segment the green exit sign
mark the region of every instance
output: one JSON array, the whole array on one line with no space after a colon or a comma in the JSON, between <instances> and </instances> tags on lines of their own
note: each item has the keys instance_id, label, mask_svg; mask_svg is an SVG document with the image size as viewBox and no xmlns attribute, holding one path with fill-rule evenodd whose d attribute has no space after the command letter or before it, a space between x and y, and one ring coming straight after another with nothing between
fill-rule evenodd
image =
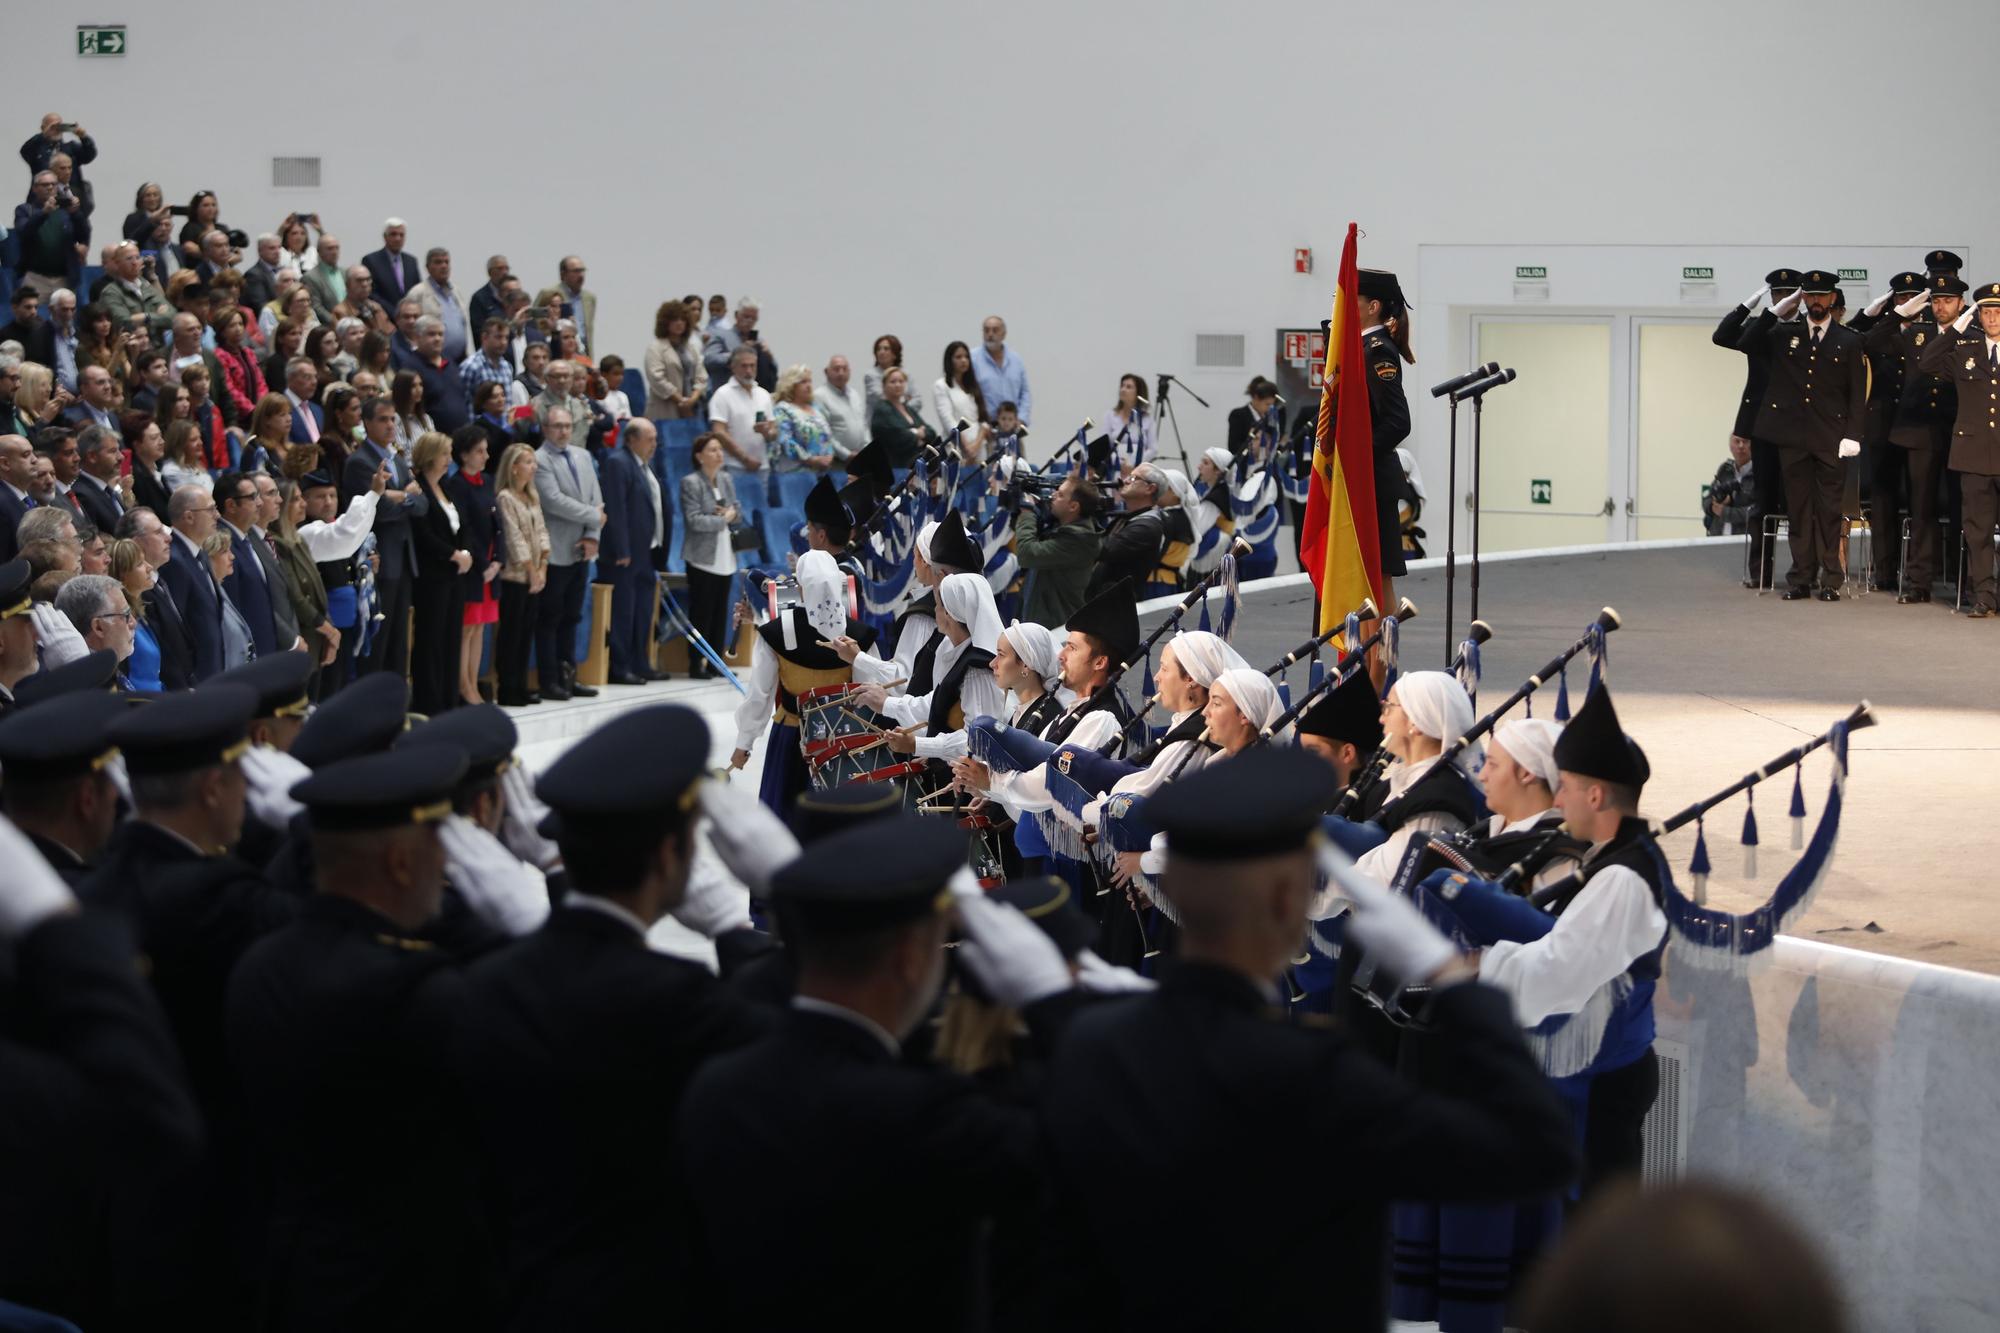
<instances>
[{"instance_id":1,"label":"green exit sign","mask_svg":"<svg viewBox=\"0 0 2000 1333\"><path fill-rule=\"evenodd\" d=\"M123 56L126 52L126 29L124 25L106 26L91 26L79 25L77 29L77 55L82 56Z\"/></svg>"},{"instance_id":2,"label":"green exit sign","mask_svg":"<svg viewBox=\"0 0 2000 1333\"><path fill-rule=\"evenodd\" d=\"M1842 282L1851 282L1866 283L1868 279L1868 270L1864 268L1840 268L1838 272L1838 280Z\"/></svg>"},{"instance_id":3,"label":"green exit sign","mask_svg":"<svg viewBox=\"0 0 2000 1333\"><path fill-rule=\"evenodd\" d=\"M1530 481L1530 503L1536 505L1552 505L1552 481L1548 479L1535 479Z\"/></svg>"},{"instance_id":4,"label":"green exit sign","mask_svg":"<svg viewBox=\"0 0 2000 1333\"><path fill-rule=\"evenodd\" d=\"M1713 266L1687 266L1682 269L1682 277L1684 281L1713 281L1715 276Z\"/></svg>"},{"instance_id":5,"label":"green exit sign","mask_svg":"<svg viewBox=\"0 0 2000 1333\"><path fill-rule=\"evenodd\" d=\"M1515 270L1515 277L1517 281L1527 280L1546 281L1548 277L1548 271L1546 266L1517 266Z\"/></svg>"}]
</instances>

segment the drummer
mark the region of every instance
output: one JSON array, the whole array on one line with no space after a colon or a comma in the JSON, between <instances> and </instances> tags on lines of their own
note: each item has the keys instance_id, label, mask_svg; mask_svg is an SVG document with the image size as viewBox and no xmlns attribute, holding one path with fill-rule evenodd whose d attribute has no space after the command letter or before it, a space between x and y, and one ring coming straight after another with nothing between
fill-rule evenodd
<instances>
[{"instance_id":1,"label":"drummer","mask_svg":"<svg viewBox=\"0 0 2000 1333\"><path fill-rule=\"evenodd\" d=\"M927 523L919 530L912 556L912 576L927 590L901 613L891 628L894 656L887 661L864 652L864 645L852 634L835 640L830 647L852 668L854 680L884 686L888 693L929 694L938 678L936 659L945 642L936 619L936 590L944 578L956 573L981 573L985 563L977 548L967 536L959 512L953 511L940 521Z\"/></svg>"},{"instance_id":2,"label":"drummer","mask_svg":"<svg viewBox=\"0 0 2000 1333\"><path fill-rule=\"evenodd\" d=\"M999 716L1006 712L1006 700L991 670L1002 632L990 585L979 573L951 573L937 585L936 623L946 642L934 657L936 680L930 692L891 695L883 684L862 684L855 693L857 702L893 720L899 727L888 736L887 748L899 754L938 760L953 760L968 754L964 721L971 716Z\"/></svg>"},{"instance_id":3,"label":"drummer","mask_svg":"<svg viewBox=\"0 0 2000 1333\"><path fill-rule=\"evenodd\" d=\"M735 713L737 739L730 766L741 770L749 760L759 730L768 724L765 761L758 794L762 803L786 818L794 800L808 785L808 769L800 749L799 694L806 690L830 684L848 684L855 678L852 668L832 647L837 640L853 644L857 653L874 642L874 631L848 614L848 582L831 555L812 550L799 557L796 572L803 605L788 607L758 629L745 696Z\"/></svg>"}]
</instances>

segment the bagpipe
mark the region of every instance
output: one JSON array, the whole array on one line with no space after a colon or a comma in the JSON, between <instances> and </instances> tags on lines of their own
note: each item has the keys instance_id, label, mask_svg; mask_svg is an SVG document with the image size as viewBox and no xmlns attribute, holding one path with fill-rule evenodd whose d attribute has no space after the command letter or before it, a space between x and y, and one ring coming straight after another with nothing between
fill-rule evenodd
<instances>
[{"instance_id":1,"label":"bagpipe","mask_svg":"<svg viewBox=\"0 0 2000 1333\"><path fill-rule=\"evenodd\" d=\"M1492 626L1483 620L1473 620L1448 669L1456 676L1471 698L1475 698L1481 670L1481 646L1493 637ZM1342 792L1330 813L1344 819L1350 818L1362 799L1377 783L1394 757L1384 744L1376 749ZM1384 694L1389 683L1385 677Z\"/></svg>"},{"instance_id":2,"label":"bagpipe","mask_svg":"<svg viewBox=\"0 0 2000 1333\"><path fill-rule=\"evenodd\" d=\"M1303 693L1300 699L1284 711L1252 741L1252 745L1268 743L1294 723L1324 695L1346 683L1355 673L1366 669L1369 654L1379 645L1383 645L1392 673L1394 669L1395 647L1401 626L1419 615L1418 607L1408 598L1403 596L1394 615L1380 617L1373 632L1356 643L1359 623L1373 616L1375 609L1371 599L1346 617L1340 632L1355 647L1344 656L1336 670L1328 672L1323 680Z\"/></svg>"}]
</instances>

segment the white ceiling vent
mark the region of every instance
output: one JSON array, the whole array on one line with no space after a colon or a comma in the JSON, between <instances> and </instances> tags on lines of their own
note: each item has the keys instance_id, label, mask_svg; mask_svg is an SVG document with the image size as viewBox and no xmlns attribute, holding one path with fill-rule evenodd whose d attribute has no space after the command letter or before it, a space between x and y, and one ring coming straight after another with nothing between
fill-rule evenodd
<instances>
[{"instance_id":1,"label":"white ceiling vent","mask_svg":"<svg viewBox=\"0 0 2000 1333\"><path fill-rule=\"evenodd\" d=\"M1242 368L1245 364L1245 336L1240 334L1209 334L1197 333L1195 345L1195 366L1206 368Z\"/></svg>"},{"instance_id":2,"label":"white ceiling vent","mask_svg":"<svg viewBox=\"0 0 2000 1333\"><path fill-rule=\"evenodd\" d=\"M271 184L274 189L318 189L321 184L321 159L317 156L282 156L272 158Z\"/></svg>"}]
</instances>

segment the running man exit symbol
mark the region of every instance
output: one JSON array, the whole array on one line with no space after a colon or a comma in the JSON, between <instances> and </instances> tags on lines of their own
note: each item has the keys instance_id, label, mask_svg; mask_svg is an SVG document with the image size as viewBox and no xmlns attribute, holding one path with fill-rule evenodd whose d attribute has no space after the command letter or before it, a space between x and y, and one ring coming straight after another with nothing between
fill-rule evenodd
<instances>
[{"instance_id":1,"label":"running man exit symbol","mask_svg":"<svg viewBox=\"0 0 2000 1333\"><path fill-rule=\"evenodd\" d=\"M1552 481L1545 479L1535 479L1530 481L1531 503L1537 505L1552 505Z\"/></svg>"}]
</instances>

